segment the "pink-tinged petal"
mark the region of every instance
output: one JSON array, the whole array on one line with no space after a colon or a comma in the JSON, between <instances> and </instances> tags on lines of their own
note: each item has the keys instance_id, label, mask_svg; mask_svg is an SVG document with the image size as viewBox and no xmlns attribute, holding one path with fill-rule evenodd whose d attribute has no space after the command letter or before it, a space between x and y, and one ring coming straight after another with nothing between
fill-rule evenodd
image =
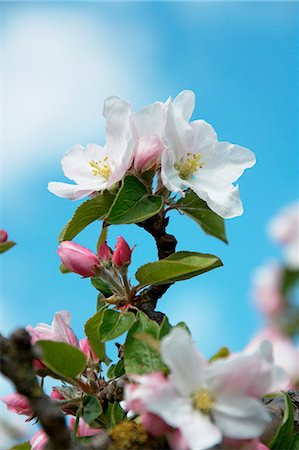
<instances>
[{"instance_id":1,"label":"pink-tinged petal","mask_svg":"<svg viewBox=\"0 0 299 450\"><path fill-rule=\"evenodd\" d=\"M157 393L167 385L168 386L168 381L162 373L159 372L155 372L147 375L131 375L130 379L136 383L127 384L125 387L125 401L127 410L132 410L139 414L144 414L147 410L147 402L151 399L153 392Z\"/></svg>"},{"instance_id":2,"label":"pink-tinged petal","mask_svg":"<svg viewBox=\"0 0 299 450\"><path fill-rule=\"evenodd\" d=\"M239 216L243 214L243 208L239 192L238 186L235 186L228 182L216 176L206 172L202 169L195 173L191 180L185 181L185 185L191 188L198 196L200 198L205 201L214 212L223 218L227 219Z\"/></svg>"},{"instance_id":3,"label":"pink-tinged petal","mask_svg":"<svg viewBox=\"0 0 299 450\"><path fill-rule=\"evenodd\" d=\"M156 437L162 436L171 431L172 431L172 428L167 425L163 419L156 415L148 412L146 412L142 415L141 420L143 425L147 432L153 436Z\"/></svg>"},{"instance_id":4,"label":"pink-tinged petal","mask_svg":"<svg viewBox=\"0 0 299 450\"><path fill-rule=\"evenodd\" d=\"M172 383L182 395L189 395L195 392L202 387L204 387L204 383L203 372L207 365L205 358L198 352L189 333L181 328L177 327L172 330L169 334L162 339L161 346L161 351L162 359L169 368L171 372L170 379Z\"/></svg>"},{"instance_id":5,"label":"pink-tinged petal","mask_svg":"<svg viewBox=\"0 0 299 450\"><path fill-rule=\"evenodd\" d=\"M45 447L49 439L47 435L43 430L40 430L34 434L30 441L31 449L32 450L43 450Z\"/></svg>"},{"instance_id":6,"label":"pink-tinged petal","mask_svg":"<svg viewBox=\"0 0 299 450\"><path fill-rule=\"evenodd\" d=\"M259 437L263 432L267 424L271 419L271 418L264 405L258 400L247 397L234 396L230 395L225 398L226 396L218 397L216 403L213 407L212 414L216 424L226 436L238 439L247 439Z\"/></svg>"},{"instance_id":7,"label":"pink-tinged petal","mask_svg":"<svg viewBox=\"0 0 299 450\"><path fill-rule=\"evenodd\" d=\"M129 246L125 239L120 236L118 236L118 240L113 253L112 260L113 264L114 264L118 267L122 267L122 266L130 264L132 251Z\"/></svg>"},{"instance_id":8,"label":"pink-tinged petal","mask_svg":"<svg viewBox=\"0 0 299 450\"><path fill-rule=\"evenodd\" d=\"M58 388L52 388L52 390L50 394L50 396L52 399L59 400L64 400L64 398L61 394L57 389Z\"/></svg>"},{"instance_id":9,"label":"pink-tinged petal","mask_svg":"<svg viewBox=\"0 0 299 450\"><path fill-rule=\"evenodd\" d=\"M260 441L261 440L255 439L251 439L241 440L233 439L225 437L222 443L221 444L221 448L224 450L269 450L269 448Z\"/></svg>"},{"instance_id":10,"label":"pink-tinged petal","mask_svg":"<svg viewBox=\"0 0 299 450\"><path fill-rule=\"evenodd\" d=\"M82 418L80 418L77 430L77 435L82 437L85 436L91 436L99 434L102 434L104 431L101 429L94 429L88 426L88 424L86 424ZM75 422L75 418L71 416L70 421L70 429L72 430L74 426Z\"/></svg>"},{"instance_id":11,"label":"pink-tinged petal","mask_svg":"<svg viewBox=\"0 0 299 450\"><path fill-rule=\"evenodd\" d=\"M195 95L193 91L189 90L184 90L179 93L173 101L173 105L175 109L179 111L183 118L187 121L189 121L191 117L194 110L195 104Z\"/></svg>"},{"instance_id":12,"label":"pink-tinged petal","mask_svg":"<svg viewBox=\"0 0 299 450\"><path fill-rule=\"evenodd\" d=\"M110 247L108 246L106 241L101 243L98 249L98 255L100 259L105 261L108 262L111 260L113 253Z\"/></svg>"},{"instance_id":13,"label":"pink-tinged petal","mask_svg":"<svg viewBox=\"0 0 299 450\"><path fill-rule=\"evenodd\" d=\"M6 231L4 230L0 230L0 243L6 242L8 238L8 235Z\"/></svg>"},{"instance_id":14,"label":"pink-tinged petal","mask_svg":"<svg viewBox=\"0 0 299 450\"><path fill-rule=\"evenodd\" d=\"M75 334L71 328L69 327L68 323L70 323L70 315L68 311L63 311L55 313L54 318L52 322L52 329L55 336L57 336L57 340L60 340L69 344L73 346L78 347L79 343L77 338Z\"/></svg>"},{"instance_id":15,"label":"pink-tinged petal","mask_svg":"<svg viewBox=\"0 0 299 450\"><path fill-rule=\"evenodd\" d=\"M253 294L254 302L261 312L271 317L277 317L285 309L286 301L283 297L281 290L282 280L282 269L276 262L271 262L257 269L254 275L253 282Z\"/></svg>"},{"instance_id":16,"label":"pink-tinged petal","mask_svg":"<svg viewBox=\"0 0 299 450\"><path fill-rule=\"evenodd\" d=\"M189 446L188 443L183 435L179 429L174 429L173 431L167 434L167 438L169 445L172 450L189 450Z\"/></svg>"},{"instance_id":17,"label":"pink-tinged petal","mask_svg":"<svg viewBox=\"0 0 299 450\"><path fill-rule=\"evenodd\" d=\"M193 412L189 417L185 415L184 419L179 428L188 443L191 450L206 450L212 447L221 442L222 438L222 434L219 430L217 426L212 423L209 417L194 410Z\"/></svg>"},{"instance_id":18,"label":"pink-tinged petal","mask_svg":"<svg viewBox=\"0 0 299 450\"><path fill-rule=\"evenodd\" d=\"M90 185L86 186L80 185L73 185L61 182L49 182L48 185L48 191L62 198L67 198L71 200L78 200L90 195L95 191L99 191L105 188L105 185L95 187Z\"/></svg>"},{"instance_id":19,"label":"pink-tinged petal","mask_svg":"<svg viewBox=\"0 0 299 450\"><path fill-rule=\"evenodd\" d=\"M80 340L79 344L81 351L85 354L87 359L91 359L96 362L100 361L99 360L99 359L94 352L88 340L88 338L84 338Z\"/></svg>"},{"instance_id":20,"label":"pink-tinged petal","mask_svg":"<svg viewBox=\"0 0 299 450\"><path fill-rule=\"evenodd\" d=\"M12 393L1 398L1 399L6 405L8 410L17 414L31 416L32 414L31 408L29 402L26 397L17 393Z\"/></svg>"},{"instance_id":21,"label":"pink-tinged petal","mask_svg":"<svg viewBox=\"0 0 299 450\"><path fill-rule=\"evenodd\" d=\"M163 144L161 140L158 136L141 136L138 141L134 157L134 167L137 172L144 172L157 165L160 164L162 151L163 151Z\"/></svg>"}]
</instances>

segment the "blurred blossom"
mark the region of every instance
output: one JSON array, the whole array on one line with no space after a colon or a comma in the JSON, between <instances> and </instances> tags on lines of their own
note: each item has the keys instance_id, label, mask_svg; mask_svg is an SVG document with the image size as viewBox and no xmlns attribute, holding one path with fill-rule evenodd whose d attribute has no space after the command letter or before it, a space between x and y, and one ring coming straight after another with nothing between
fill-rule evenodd
<instances>
[{"instance_id":1,"label":"blurred blossom","mask_svg":"<svg viewBox=\"0 0 299 450\"><path fill-rule=\"evenodd\" d=\"M39 430L33 435L30 441L31 449L32 450L43 450L45 447L49 439L47 435L43 430Z\"/></svg>"},{"instance_id":2,"label":"blurred blossom","mask_svg":"<svg viewBox=\"0 0 299 450\"><path fill-rule=\"evenodd\" d=\"M299 347L294 344L288 337L284 335L278 327L272 326L264 329L259 333L255 337L247 347L253 350L257 348L262 341L266 339L272 343L274 360L275 364L283 368L288 376L288 379L282 388L285 389L291 388L297 385L299 381Z\"/></svg>"},{"instance_id":3,"label":"blurred blossom","mask_svg":"<svg viewBox=\"0 0 299 450\"><path fill-rule=\"evenodd\" d=\"M278 215L271 220L268 227L268 231L271 238L281 244L285 250L285 257L287 266L292 269L299 269L299 201L283 208L278 214Z\"/></svg>"},{"instance_id":4,"label":"blurred blossom","mask_svg":"<svg viewBox=\"0 0 299 450\"><path fill-rule=\"evenodd\" d=\"M91 359L96 362L100 361L99 360L99 359L94 352L88 340L88 338L82 338L79 343L80 348L81 350L85 355L87 359L87 360Z\"/></svg>"},{"instance_id":5,"label":"blurred blossom","mask_svg":"<svg viewBox=\"0 0 299 450\"><path fill-rule=\"evenodd\" d=\"M50 340L60 342L64 342L68 344L73 346L78 347L79 343L77 338L73 331L70 327L70 312L65 310L55 313L54 318L51 325L40 323L35 327L33 327L30 325L25 328L31 336L31 341L33 345L39 340Z\"/></svg>"},{"instance_id":6,"label":"blurred blossom","mask_svg":"<svg viewBox=\"0 0 299 450\"><path fill-rule=\"evenodd\" d=\"M18 393L12 393L1 398L1 399L6 405L9 411L13 412L20 415L25 415L30 416L32 415L31 408L29 402L25 396L21 395Z\"/></svg>"},{"instance_id":7,"label":"blurred blossom","mask_svg":"<svg viewBox=\"0 0 299 450\"><path fill-rule=\"evenodd\" d=\"M77 435L80 436L91 436L103 433L104 431L101 429L94 429L87 425L82 418L80 418L77 430ZM74 426L76 419L73 417L71 417L70 420L70 428L71 430L75 427Z\"/></svg>"},{"instance_id":8,"label":"blurred blossom","mask_svg":"<svg viewBox=\"0 0 299 450\"><path fill-rule=\"evenodd\" d=\"M282 281L282 268L275 262L268 263L268 264L258 268L255 273L253 279L253 297L256 305L262 313L270 317L275 317L282 313L285 306L285 300L282 295L282 289L281 285Z\"/></svg>"},{"instance_id":9,"label":"blurred blossom","mask_svg":"<svg viewBox=\"0 0 299 450\"><path fill-rule=\"evenodd\" d=\"M0 243L6 242L8 237L8 235L6 231L4 230L0 230Z\"/></svg>"}]
</instances>

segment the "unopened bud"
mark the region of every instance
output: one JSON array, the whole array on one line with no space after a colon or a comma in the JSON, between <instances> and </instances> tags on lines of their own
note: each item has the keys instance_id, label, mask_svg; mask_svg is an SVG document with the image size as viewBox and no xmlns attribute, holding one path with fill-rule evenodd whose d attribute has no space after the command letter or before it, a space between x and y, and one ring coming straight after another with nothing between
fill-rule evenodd
<instances>
[{"instance_id":1,"label":"unopened bud","mask_svg":"<svg viewBox=\"0 0 299 450\"><path fill-rule=\"evenodd\" d=\"M155 166L159 164L161 160L161 156L163 149L163 144L161 140L158 136L141 136L139 140L134 158L134 167L136 171L140 172L144 172Z\"/></svg>"},{"instance_id":2,"label":"unopened bud","mask_svg":"<svg viewBox=\"0 0 299 450\"><path fill-rule=\"evenodd\" d=\"M81 275L84 277L91 277L96 275L98 269L101 265L99 258L92 252L88 249L80 245L70 241L65 241L60 244L57 251L62 262L69 270L73 272Z\"/></svg>"},{"instance_id":3,"label":"unopened bud","mask_svg":"<svg viewBox=\"0 0 299 450\"><path fill-rule=\"evenodd\" d=\"M6 231L4 230L0 230L0 243L6 242L8 237L8 235Z\"/></svg>"},{"instance_id":4,"label":"unopened bud","mask_svg":"<svg viewBox=\"0 0 299 450\"><path fill-rule=\"evenodd\" d=\"M130 264L132 251L129 246L127 242L120 236L119 235L118 240L113 254L112 261L117 267L122 267L122 266Z\"/></svg>"},{"instance_id":5,"label":"unopened bud","mask_svg":"<svg viewBox=\"0 0 299 450\"><path fill-rule=\"evenodd\" d=\"M108 262L111 260L113 252L112 251L105 241L100 244L98 251L98 255L101 260Z\"/></svg>"}]
</instances>

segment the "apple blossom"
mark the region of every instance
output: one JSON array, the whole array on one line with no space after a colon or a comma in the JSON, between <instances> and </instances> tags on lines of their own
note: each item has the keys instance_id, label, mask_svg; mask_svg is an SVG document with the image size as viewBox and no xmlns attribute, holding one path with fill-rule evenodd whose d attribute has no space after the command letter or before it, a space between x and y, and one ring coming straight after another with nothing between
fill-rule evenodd
<instances>
[{"instance_id":1,"label":"apple blossom","mask_svg":"<svg viewBox=\"0 0 299 450\"><path fill-rule=\"evenodd\" d=\"M13 412L19 415L25 415L30 416L32 415L31 408L29 402L26 397L18 393L12 393L1 398L1 399L6 405L9 411Z\"/></svg>"},{"instance_id":2,"label":"apple blossom","mask_svg":"<svg viewBox=\"0 0 299 450\"><path fill-rule=\"evenodd\" d=\"M254 275L253 282L253 295L255 303L261 312L271 317L277 317L283 310L285 306L285 299L284 299L281 291L282 279L282 270L280 266L274 262L271 262L257 269Z\"/></svg>"},{"instance_id":3,"label":"apple blossom","mask_svg":"<svg viewBox=\"0 0 299 450\"><path fill-rule=\"evenodd\" d=\"M59 246L57 252L62 262L70 271L81 275L84 277L91 277L96 275L97 271L101 265L100 261L97 255L96 255L88 249L76 243L69 241L63 241Z\"/></svg>"},{"instance_id":4,"label":"apple blossom","mask_svg":"<svg viewBox=\"0 0 299 450\"><path fill-rule=\"evenodd\" d=\"M169 426L179 429L188 443L191 450L207 449L221 442L223 435L237 439L251 439L259 437L262 433L270 417L266 409L258 399L273 387L277 387L284 379L283 371L271 363L271 346L261 349L251 355L243 353L224 359L215 360L209 364L201 354L197 352L189 334L181 328L174 328L161 342L161 357L171 372L167 380L156 374L160 379L158 387L150 376L131 376L131 379L140 384L134 389L126 389L126 401L134 412L134 404L139 410L140 404L146 406L147 411L160 416Z\"/></svg>"},{"instance_id":5,"label":"apple blossom","mask_svg":"<svg viewBox=\"0 0 299 450\"><path fill-rule=\"evenodd\" d=\"M94 429L90 427L86 424L82 418L80 418L77 430L77 435L80 436L91 436L103 433L104 431L101 429ZM74 427L75 422L76 418L72 417L70 419L70 429L72 430Z\"/></svg>"},{"instance_id":6,"label":"apple blossom","mask_svg":"<svg viewBox=\"0 0 299 450\"><path fill-rule=\"evenodd\" d=\"M121 180L132 164L135 142L129 118L130 116L130 105L126 102L122 101L118 101L110 108L106 118L106 144L104 147L94 144L88 144L86 149L80 145L76 145L67 152L61 162L63 171L65 176L78 184L70 184L58 182L50 182L48 186L49 191L60 197L77 200L96 192L111 188L113 184Z\"/></svg>"},{"instance_id":7,"label":"apple blossom","mask_svg":"<svg viewBox=\"0 0 299 450\"><path fill-rule=\"evenodd\" d=\"M52 390L50 394L50 397L55 400L64 400L64 398L57 388L53 387L55 388L52 388Z\"/></svg>"},{"instance_id":8,"label":"apple blossom","mask_svg":"<svg viewBox=\"0 0 299 450\"><path fill-rule=\"evenodd\" d=\"M100 259L106 262L108 262L111 260L113 252L107 244L107 242L106 241L101 243L98 249L98 255Z\"/></svg>"},{"instance_id":9,"label":"apple blossom","mask_svg":"<svg viewBox=\"0 0 299 450\"><path fill-rule=\"evenodd\" d=\"M283 368L288 376L282 387L284 389L292 388L299 383L299 347L297 346L286 336L282 332L277 326L271 326L262 330L261 330L249 344L247 349L254 350L260 345L260 342L266 339L271 342L273 349L273 357L275 363Z\"/></svg>"},{"instance_id":10,"label":"apple blossom","mask_svg":"<svg viewBox=\"0 0 299 450\"><path fill-rule=\"evenodd\" d=\"M0 243L6 242L8 237L8 235L6 231L4 230L0 230Z\"/></svg>"},{"instance_id":11,"label":"apple blossom","mask_svg":"<svg viewBox=\"0 0 299 450\"><path fill-rule=\"evenodd\" d=\"M272 239L282 244L285 248L286 261L288 266L292 269L299 269L299 202L289 205L281 210L279 214L270 221L268 229L269 234Z\"/></svg>"},{"instance_id":12,"label":"apple blossom","mask_svg":"<svg viewBox=\"0 0 299 450\"><path fill-rule=\"evenodd\" d=\"M246 168L252 167L255 163L255 157L254 153L243 147L225 142L219 142L212 126L203 120L189 122L194 106L194 96L190 99L190 91L184 91L172 102L168 102L164 139L167 147L162 154L162 166L161 173L163 184L171 191L184 196L184 189L190 188L202 199L207 202L208 206L222 218L231 218L243 214L243 209L239 194L238 186L232 184L240 177Z\"/></svg>"},{"instance_id":13,"label":"apple blossom","mask_svg":"<svg viewBox=\"0 0 299 450\"><path fill-rule=\"evenodd\" d=\"M112 260L112 262L118 267L122 267L122 266L130 264L132 251L129 246L125 239L120 236L119 235L118 240L113 253Z\"/></svg>"},{"instance_id":14,"label":"apple blossom","mask_svg":"<svg viewBox=\"0 0 299 450\"><path fill-rule=\"evenodd\" d=\"M31 336L31 341L33 345L39 340L51 340L59 342L65 342L73 346L78 347L79 343L77 338L73 331L70 327L70 315L69 311L64 310L59 312L55 313L54 318L51 325L40 323L35 327L27 326L26 329Z\"/></svg>"}]
</instances>

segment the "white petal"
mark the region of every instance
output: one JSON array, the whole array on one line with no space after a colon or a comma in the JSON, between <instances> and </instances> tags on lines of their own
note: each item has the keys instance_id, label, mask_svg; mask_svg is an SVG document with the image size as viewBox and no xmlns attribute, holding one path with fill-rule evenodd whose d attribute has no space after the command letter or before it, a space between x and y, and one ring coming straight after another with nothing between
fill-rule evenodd
<instances>
[{"instance_id":1,"label":"white petal","mask_svg":"<svg viewBox=\"0 0 299 450\"><path fill-rule=\"evenodd\" d=\"M52 193L60 197L64 198L68 198L71 200L77 200L89 195L95 191L98 190L89 186L77 185L73 185L65 183L57 182L50 182L48 185L48 190Z\"/></svg>"},{"instance_id":2,"label":"white petal","mask_svg":"<svg viewBox=\"0 0 299 450\"><path fill-rule=\"evenodd\" d=\"M165 129L165 140L166 146L172 154L175 161L178 162L182 156L184 156L189 152L193 150L194 144L195 133L190 123L183 119L181 115L174 107L170 102L167 109Z\"/></svg>"},{"instance_id":3,"label":"white petal","mask_svg":"<svg viewBox=\"0 0 299 450\"><path fill-rule=\"evenodd\" d=\"M202 161L205 162L205 170L210 171L215 175L227 181L232 182L236 181L243 173L246 168L250 168L255 164L256 160L254 153L247 149L238 145L227 143L229 142L220 142L216 141L208 145L200 142L200 136L197 134L197 146L196 150L202 154Z\"/></svg>"},{"instance_id":4,"label":"white petal","mask_svg":"<svg viewBox=\"0 0 299 450\"><path fill-rule=\"evenodd\" d=\"M161 138L163 137L165 122L165 105L160 102L156 102L152 104L143 108L136 113L132 115L133 121L136 127L137 131L139 137L146 136L157 136Z\"/></svg>"},{"instance_id":5,"label":"white petal","mask_svg":"<svg viewBox=\"0 0 299 450\"><path fill-rule=\"evenodd\" d=\"M217 135L215 131L211 125L207 122L203 120L197 120L190 122L195 134L194 147L195 154L196 153L200 153L204 150L207 145L211 145L212 143L217 142Z\"/></svg>"},{"instance_id":6,"label":"white petal","mask_svg":"<svg viewBox=\"0 0 299 450\"><path fill-rule=\"evenodd\" d=\"M184 193L183 191L185 186L184 181L180 178L179 173L174 167L175 161L173 155L169 149L165 149L162 153L161 164L161 175L162 181L164 185L169 191L173 192L178 193L184 197Z\"/></svg>"},{"instance_id":7,"label":"white petal","mask_svg":"<svg viewBox=\"0 0 299 450\"><path fill-rule=\"evenodd\" d=\"M229 396L227 399L223 398L215 404L212 413L216 423L224 434L225 435L232 438L241 439L257 438L262 434L267 424L270 420L270 416L267 411L264 405L258 400L246 397Z\"/></svg>"},{"instance_id":8,"label":"white petal","mask_svg":"<svg viewBox=\"0 0 299 450\"><path fill-rule=\"evenodd\" d=\"M185 90L181 92L180 92L173 101L173 104L176 109L180 112L183 118L187 121L189 121L192 115L195 105L195 95L193 91L189 90Z\"/></svg>"},{"instance_id":9,"label":"white petal","mask_svg":"<svg viewBox=\"0 0 299 450\"><path fill-rule=\"evenodd\" d=\"M110 96L104 101L103 112L103 116L106 118L109 113L113 107L114 106L115 106L117 102L122 101L119 97L115 96Z\"/></svg>"},{"instance_id":10,"label":"white petal","mask_svg":"<svg viewBox=\"0 0 299 450\"><path fill-rule=\"evenodd\" d=\"M181 424L180 429L183 435L190 446L190 450L204 450L209 449L220 442L222 439L222 434L219 430L211 421L208 417L200 413L201 412L194 411L193 414L188 417L184 417L184 422Z\"/></svg>"},{"instance_id":11,"label":"white petal","mask_svg":"<svg viewBox=\"0 0 299 450\"><path fill-rule=\"evenodd\" d=\"M106 152L104 148L98 145L94 144L88 144L86 149L80 145L76 145L67 152L66 153L61 162L62 168L65 176L79 184L84 184L95 183L98 178L94 176L90 164L92 160L98 161L103 160L106 155Z\"/></svg>"},{"instance_id":12,"label":"white petal","mask_svg":"<svg viewBox=\"0 0 299 450\"><path fill-rule=\"evenodd\" d=\"M182 395L189 395L195 392L204 385L203 376L203 371L207 364L203 356L197 351L195 346L189 333L181 328L177 327L172 330L169 334L162 339L161 346L161 352L162 358L171 371L170 379L172 383Z\"/></svg>"},{"instance_id":13,"label":"white petal","mask_svg":"<svg viewBox=\"0 0 299 450\"><path fill-rule=\"evenodd\" d=\"M185 185L189 187L202 199L207 203L210 208L220 216L225 219L239 216L243 214L243 208L239 192L238 186L235 186L228 182L216 176L211 173L207 173L204 168L199 170L190 181L185 181Z\"/></svg>"}]
</instances>

